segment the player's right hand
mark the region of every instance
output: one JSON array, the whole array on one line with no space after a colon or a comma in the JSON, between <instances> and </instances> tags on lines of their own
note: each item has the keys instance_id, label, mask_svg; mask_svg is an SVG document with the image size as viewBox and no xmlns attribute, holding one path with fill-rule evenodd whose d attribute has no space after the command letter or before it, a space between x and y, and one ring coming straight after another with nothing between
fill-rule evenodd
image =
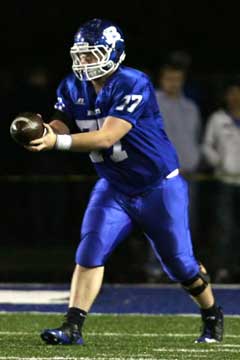
<instances>
[{"instance_id":1,"label":"player's right hand","mask_svg":"<svg viewBox=\"0 0 240 360\"><path fill-rule=\"evenodd\" d=\"M45 135L38 139L33 140L29 143L30 144L25 146L26 149L33 152L45 151L53 149L56 143L57 137L53 130L49 124L44 123L44 126L46 130L47 128L47 132Z\"/></svg>"}]
</instances>

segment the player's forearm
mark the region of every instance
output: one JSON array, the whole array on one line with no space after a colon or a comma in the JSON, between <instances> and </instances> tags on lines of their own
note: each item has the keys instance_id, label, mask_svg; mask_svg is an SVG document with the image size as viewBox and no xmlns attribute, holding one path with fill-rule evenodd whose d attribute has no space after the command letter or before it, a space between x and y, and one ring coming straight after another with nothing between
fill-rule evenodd
<instances>
[{"instance_id":1,"label":"player's forearm","mask_svg":"<svg viewBox=\"0 0 240 360\"><path fill-rule=\"evenodd\" d=\"M72 137L71 151L87 152L89 151L105 149L109 148L113 145L114 141L109 132L104 131L100 130L95 130L97 131L93 131L84 133L73 134Z\"/></svg>"},{"instance_id":2,"label":"player's forearm","mask_svg":"<svg viewBox=\"0 0 240 360\"><path fill-rule=\"evenodd\" d=\"M87 152L97 150L107 149L111 147L116 143L123 137L131 130L132 126L129 122L124 120L109 116L105 121L102 128L98 130L93 131L84 133L80 133L71 135L58 135L56 139L52 139L55 141L55 149L60 150L66 150L83 152Z\"/></svg>"},{"instance_id":3,"label":"player's forearm","mask_svg":"<svg viewBox=\"0 0 240 360\"><path fill-rule=\"evenodd\" d=\"M49 123L49 124L53 130L55 134L70 134L70 131L68 127L60 120L54 120Z\"/></svg>"}]
</instances>

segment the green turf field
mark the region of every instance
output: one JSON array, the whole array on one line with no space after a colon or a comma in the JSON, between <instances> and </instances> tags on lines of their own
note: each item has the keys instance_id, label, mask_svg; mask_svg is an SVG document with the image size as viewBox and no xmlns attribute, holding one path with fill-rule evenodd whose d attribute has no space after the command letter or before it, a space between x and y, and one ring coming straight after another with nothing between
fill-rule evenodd
<instances>
[{"instance_id":1,"label":"green turf field","mask_svg":"<svg viewBox=\"0 0 240 360\"><path fill-rule=\"evenodd\" d=\"M199 333L200 318L196 317L170 316L146 316L120 315L116 316L108 315L91 315L87 318L84 334L85 346L52 346L43 344L38 334L44 327L54 327L59 325L63 318L61 315L50 315L19 313L9 314L0 314L0 360L9 359L39 360L52 359L58 360L91 359L131 360L149 359L176 360L180 359L207 360L225 360L240 359L240 318L226 318L226 333L224 342L220 344L203 345L193 343L194 339Z\"/></svg>"}]
</instances>

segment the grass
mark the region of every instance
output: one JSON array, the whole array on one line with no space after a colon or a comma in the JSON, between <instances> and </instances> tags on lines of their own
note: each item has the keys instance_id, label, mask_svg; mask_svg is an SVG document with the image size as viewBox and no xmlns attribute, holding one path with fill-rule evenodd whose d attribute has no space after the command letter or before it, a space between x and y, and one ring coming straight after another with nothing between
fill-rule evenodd
<instances>
[{"instance_id":1,"label":"grass","mask_svg":"<svg viewBox=\"0 0 240 360\"><path fill-rule=\"evenodd\" d=\"M85 346L54 346L46 345L41 341L39 334L43 328L59 326L63 319L62 315L21 313L8 313L0 315L0 360L11 359L33 360L38 359L73 360L77 359L120 360L130 359L135 360L147 359L178 360L182 359L187 360L191 359L196 360L225 360L240 359L240 318L226 318L226 334L223 344L194 344L194 339L199 335L200 317L180 316L108 315L89 315L85 325L84 334Z\"/></svg>"}]
</instances>

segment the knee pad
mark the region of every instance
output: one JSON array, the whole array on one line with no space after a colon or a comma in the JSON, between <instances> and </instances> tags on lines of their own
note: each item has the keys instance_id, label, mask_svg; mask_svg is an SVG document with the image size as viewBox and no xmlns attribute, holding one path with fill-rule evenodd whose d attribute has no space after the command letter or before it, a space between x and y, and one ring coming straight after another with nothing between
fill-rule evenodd
<instances>
[{"instance_id":1,"label":"knee pad","mask_svg":"<svg viewBox=\"0 0 240 360\"><path fill-rule=\"evenodd\" d=\"M204 270L204 272L202 271L202 266L200 263L200 270L198 274L192 278L188 280L181 283L181 284L186 292L187 291L191 296L195 297L200 295L207 287L210 281L210 278L206 271L205 273L205 268L203 268ZM198 285L192 288L189 288L196 280L200 279L204 282L200 285Z\"/></svg>"}]
</instances>

